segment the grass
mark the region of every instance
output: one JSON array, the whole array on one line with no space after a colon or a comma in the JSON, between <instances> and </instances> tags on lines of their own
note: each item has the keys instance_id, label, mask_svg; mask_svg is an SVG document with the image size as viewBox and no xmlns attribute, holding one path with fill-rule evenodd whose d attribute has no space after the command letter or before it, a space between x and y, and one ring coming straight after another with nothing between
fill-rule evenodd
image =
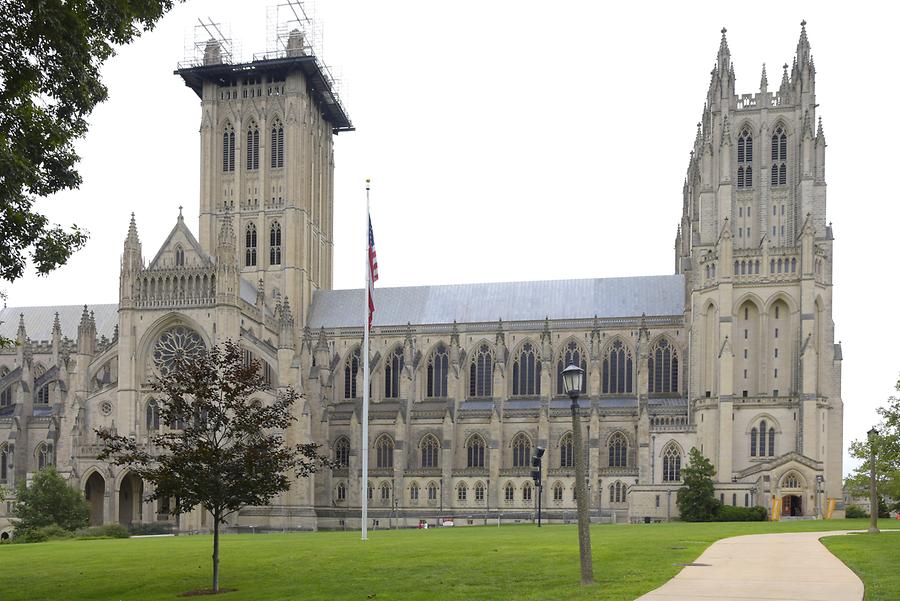
<instances>
[{"instance_id":1,"label":"grass","mask_svg":"<svg viewBox=\"0 0 900 601\"><path fill-rule=\"evenodd\" d=\"M877 535L861 534L847 536L827 537L822 539L822 543L835 555L856 573L865 584L865 601L895 601L900 599L900 532L883 532ZM895 527L891 520L881 520L881 527L886 528Z\"/></svg>"},{"instance_id":2,"label":"grass","mask_svg":"<svg viewBox=\"0 0 900 601\"><path fill-rule=\"evenodd\" d=\"M661 585L681 569L672 564L694 561L715 539L745 534L866 528L866 520L690 524L598 525L592 528L593 555L596 586L580 588L576 526L546 525L540 529L530 525L391 531L373 531L368 541L360 542L358 532L332 532L226 536L222 537L221 586L239 589L222 597L228 601L302 600L506 600L581 599L630 600ZM25 545L0 545L0 596L6 601L43 599L92 600L174 600L179 593L211 586L211 536L185 536L173 538L98 540L67 540Z\"/></svg>"}]
</instances>

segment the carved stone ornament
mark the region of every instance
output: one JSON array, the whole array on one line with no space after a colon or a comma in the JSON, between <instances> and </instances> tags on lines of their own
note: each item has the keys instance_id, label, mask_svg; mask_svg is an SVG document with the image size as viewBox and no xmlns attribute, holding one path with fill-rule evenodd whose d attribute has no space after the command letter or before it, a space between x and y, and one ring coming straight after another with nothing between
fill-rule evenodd
<instances>
[{"instance_id":1,"label":"carved stone ornament","mask_svg":"<svg viewBox=\"0 0 900 601\"><path fill-rule=\"evenodd\" d=\"M154 345L152 354L155 365L162 375L166 374L181 360L187 361L197 358L206 351L206 346L198 333L184 326L175 326L162 333Z\"/></svg>"}]
</instances>

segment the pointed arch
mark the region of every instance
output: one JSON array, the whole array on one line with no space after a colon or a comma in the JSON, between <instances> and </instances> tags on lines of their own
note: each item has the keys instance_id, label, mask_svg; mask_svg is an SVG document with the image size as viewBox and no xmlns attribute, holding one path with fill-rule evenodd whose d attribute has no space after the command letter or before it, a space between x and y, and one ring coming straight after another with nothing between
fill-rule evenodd
<instances>
[{"instance_id":1,"label":"pointed arch","mask_svg":"<svg viewBox=\"0 0 900 601\"><path fill-rule=\"evenodd\" d=\"M562 502L564 493L564 488L561 482L556 481L552 487L553 495L553 502Z\"/></svg>"},{"instance_id":2,"label":"pointed arch","mask_svg":"<svg viewBox=\"0 0 900 601\"><path fill-rule=\"evenodd\" d=\"M796 470L792 469L783 474L779 481L779 488L786 489L806 489L806 480L802 474Z\"/></svg>"},{"instance_id":3,"label":"pointed arch","mask_svg":"<svg viewBox=\"0 0 900 601\"><path fill-rule=\"evenodd\" d=\"M53 465L53 450L51 445L45 442L41 442L35 447L34 456L36 466L38 470L42 470L49 466Z\"/></svg>"},{"instance_id":4,"label":"pointed arch","mask_svg":"<svg viewBox=\"0 0 900 601\"><path fill-rule=\"evenodd\" d=\"M270 265L280 265L282 257L282 231L281 226L278 220L273 220L270 225L269 234L269 251Z\"/></svg>"},{"instance_id":5,"label":"pointed arch","mask_svg":"<svg viewBox=\"0 0 900 601\"><path fill-rule=\"evenodd\" d=\"M514 356L512 368L512 396L535 396L541 394L541 364L539 350L530 339L525 339L520 345Z\"/></svg>"},{"instance_id":6,"label":"pointed arch","mask_svg":"<svg viewBox=\"0 0 900 601\"><path fill-rule=\"evenodd\" d=\"M48 405L49 403L50 383L48 382L38 388L35 393L34 400L35 405Z\"/></svg>"},{"instance_id":7,"label":"pointed arch","mask_svg":"<svg viewBox=\"0 0 900 601\"><path fill-rule=\"evenodd\" d=\"M574 467L574 453L573 436L572 432L566 432L560 439L559 444L560 468L570 468Z\"/></svg>"},{"instance_id":8,"label":"pointed arch","mask_svg":"<svg viewBox=\"0 0 900 601\"><path fill-rule=\"evenodd\" d=\"M477 481L474 488L475 500L478 504L484 502L485 498L485 489L486 491L485 484L481 481Z\"/></svg>"},{"instance_id":9,"label":"pointed arch","mask_svg":"<svg viewBox=\"0 0 900 601\"><path fill-rule=\"evenodd\" d=\"M770 185L773 187L783 186L787 184L788 140L787 130L783 122L779 120L776 124L771 137L771 174Z\"/></svg>"},{"instance_id":10,"label":"pointed arch","mask_svg":"<svg viewBox=\"0 0 900 601\"><path fill-rule=\"evenodd\" d=\"M663 448L662 452L663 482L677 482L681 481L681 469L683 457L683 452L680 446L674 441L669 441Z\"/></svg>"},{"instance_id":11,"label":"pointed arch","mask_svg":"<svg viewBox=\"0 0 900 601\"><path fill-rule=\"evenodd\" d=\"M393 349L385 358L384 371L384 398L399 398L400 394L400 381L404 366L404 354L402 345L396 344Z\"/></svg>"},{"instance_id":12,"label":"pointed arch","mask_svg":"<svg viewBox=\"0 0 900 601\"><path fill-rule=\"evenodd\" d=\"M376 468L393 468L393 457L395 445L393 438L389 434L383 433L375 440L376 464Z\"/></svg>"},{"instance_id":13,"label":"pointed arch","mask_svg":"<svg viewBox=\"0 0 900 601\"><path fill-rule=\"evenodd\" d=\"M469 398L489 398L493 396L493 371L494 357L492 347L485 341L481 341L475 348L470 359L469 368Z\"/></svg>"},{"instance_id":14,"label":"pointed arch","mask_svg":"<svg viewBox=\"0 0 900 601\"><path fill-rule=\"evenodd\" d=\"M620 431L616 431L607 439L608 461L608 467L627 467L628 445L627 437Z\"/></svg>"},{"instance_id":15,"label":"pointed arch","mask_svg":"<svg viewBox=\"0 0 900 601\"><path fill-rule=\"evenodd\" d=\"M634 368L633 363L633 352L629 345L620 337L616 335L606 346L601 355L601 393L608 394L632 393Z\"/></svg>"},{"instance_id":16,"label":"pointed arch","mask_svg":"<svg viewBox=\"0 0 900 601\"><path fill-rule=\"evenodd\" d=\"M11 467L12 467L11 455L9 451L8 443L0 443L0 483L6 483L11 479L12 471Z\"/></svg>"},{"instance_id":17,"label":"pointed arch","mask_svg":"<svg viewBox=\"0 0 900 601\"><path fill-rule=\"evenodd\" d=\"M504 499L507 503L514 501L514 496L515 488L512 482L507 481L504 487Z\"/></svg>"},{"instance_id":18,"label":"pointed arch","mask_svg":"<svg viewBox=\"0 0 900 601\"><path fill-rule=\"evenodd\" d=\"M358 391L358 375L360 371L360 349L357 345L349 351L344 361L344 387L343 398L348 399L352 399L359 398Z\"/></svg>"},{"instance_id":19,"label":"pointed arch","mask_svg":"<svg viewBox=\"0 0 900 601\"><path fill-rule=\"evenodd\" d=\"M351 447L349 438L345 436L338 437L333 446L334 454L334 460L338 467L343 468L347 468L349 464L350 451Z\"/></svg>"},{"instance_id":20,"label":"pointed arch","mask_svg":"<svg viewBox=\"0 0 900 601\"><path fill-rule=\"evenodd\" d=\"M258 125L255 120L251 118L246 131L246 169L252 171L259 169L259 145L260 141Z\"/></svg>"},{"instance_id":21,"label":"pointed arch","mask_svg":"<svg viewBox=\"0 0 900 601\"><path fill-rule=\"evenodd\" d=\"M431 398L446 398L448 394L449 352L446 346L443 342L439 342L434 348L428 356L426 364L426 397Z\"/></svg>"},{"instance_id":22,"label":"pointed arch","mask_svg":"<svg viewBox=\"0 0 900 601\"><path fill-rule=\"evenodd\" d=\"M464 481L458 482L456 487L457 493L457 501L463 503L467 502L468 494L468 484Z\"/></svg>"},{"instance_id":23,"label":"pointed arch","mask_svg":"<svg viewBox=\"0 0 900 601\"><path fill-rule=\"evenodd\" d=\"M752 165L753 161L753 136L750 124L745 124L739 131L737 143L737 189L751 189L753 186Z\"/></svg>"},{"instance_id":24,"label":"pointed arch","mask_svg":"<svg viewBox=\"0 0 900 601\"><path fill-rule=\"evenodd\" d=\"M253 222L247 224L245 231L245 266L252 267L257 265L257 248L258 244L257 237L257 227Z\"/></svg>"},{"instance_id":25,"label":"pointed arch","mask_svg":"<svg viewBox=\"0 0 900 601\"><path fill-rule=\"evenodd\" d=\"M271 134L270 143L271 147L270 162L270 167L274 169L284 167L284 128L280 119L277 116L273 121L271 129Z\"/></svg>"},{"instance_id":26,"label":"pointed arch","mask_svg":"<svg viewBox=\"0 0 900 601\"><path fill-rule=\"evenodd\" d=\"M680 354L676 345L667 335L661 335L650 346L648 356L648 383L649 393L674 393L679 391L679 384Z\"/></svg>"},{"instance_id":27,"label":"pointed arch","mask_svg":"<svg viewBox=\"0 0 900 601\"><path fill-rule=\"evenodd\" d=\"M514 468L519 467L526 467L530 466L530 458L532 446L531 438L524 432L518 432L513 438L511 443L512 453L512 464Z\"/></svg>"},{"instance_id":28,"label":"pointed arch","mask_svg":"<svg viewBox=\"0 0 900 601\"><path fill-rule=\"evenodd\" d=\"M149 398L146 403L145 408L145 426L147 432L157 432L160 428L160 414L158 402L153 398Z\"/></svg>"},{"instance_id":29,"label":"pointed arch","mask_svg":"<svg viewBox=\"0 0 900 601\"><path fill-rule=\"evenodd\" d=\"M440 466L439 461L439 454L441 446L437 438L433 434L428 433L421 438L419 443L421 458L421 468L437 468Z\"/></svg>"},{"instance_id":30,"label":"pointed arch","mask_svg":"<svg viewBox=\"0 0 900 601\"><path fill-rule=\"evenodd\" d=\"M568 391L564 390L564 386L562 372L568 365L575 365L580 367L585 372L585 376L582 380L581 394L586 394L587 390L587 369L588 367L586 359L587 355L583 346L576 338L570 337L559 351L557 359L556 380L557 395L565 395Z\"/></svg>"},{"instance_id":31,"label":"pointed arch","mask_svg":"<svg viewBox=\"0 0 900 601\"><path fill-rule=\"evenodd\" d=\"M480 434L476 433L470 436L466 441L465 445L467 453L467 468L485 468L485 452L486 446L484 438Z\"/></svg>"},{"instance_id":32,"label":"pointed arch","mask_svg":"<svg viewBox=\"0 0 900 601\"><path fill-rule=\"evenodd\" d=\"M234 128L230 121L226 121L223 126L222 133L222 158L223 172L233 172L235 169L235 135Z\"/></svg>"},{"instance_id":33,"label":"pointed arch","mask_svg":"<svg viewBox=\"0 0 900 601\"><path fill-rule=\"evenodd\" d=\"M416 503L419 501L420 491L420 487L418 481L412 481L409 486L409 496L411 502Z\"/></svg>"}]
</instances>

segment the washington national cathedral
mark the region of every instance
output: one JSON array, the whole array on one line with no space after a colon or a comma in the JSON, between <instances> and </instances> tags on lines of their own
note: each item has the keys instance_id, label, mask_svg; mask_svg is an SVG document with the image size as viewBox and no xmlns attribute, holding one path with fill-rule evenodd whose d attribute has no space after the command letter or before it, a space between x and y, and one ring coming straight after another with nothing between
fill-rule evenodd
<instances>
[{"instance_id":1,"label":"washington national cathedral","mask_svg":"<svg viewBox=\"0 0 900 601\"><path fill-rule=\"evenodd\" d=\"M170 522L183 531L205 531L212 523L203 508L175 517L167 501L144 502L150 487L125 469L99 462L97 427L145 440L177 424L162 423L148 380L178 357L196 355L228 339L239 341L247 360L258 360L273 392L290 385L303 393L287 442L313 440L341 466L298 481L268 506L247 507L229 524L236 529L358 528L362 495L369 494L371 528L452 517L460 524L532 519L538 494L529 471L534 448L544 447L542 501L545 520L574 518L574 460L570 412L559 372L571 362L587 370L580 405L586 437L589 507L594 520L636 521L677 519L676 495L690 448L697 447L715 466L716 495L725 505L762 506L786 516L841 516L842 441L841 353L832 322L833 230L826 217L825 140L815 92L816 72L804 22L793 59L778 76L763 69L756 92L736 94L735 73L724 29L687 167L671 275L575 280L376 288L370 362L372 379L368 449L361 449L363 290L333 290L334 136L354 128L320 63L297 32L281 55L234 65L216 42L208 42L203 60L175 72L200 99L200 208L195 230L179 214L162 248L145 255L136 218L125 228L117 304L3 308L0 333L17 343L0 351L0 484L9 490L51 464L89 499L92 523ZM369 487L361 489L361 453L369 456ZM9 533L8 503L0 506L0 532Z\"/></svg>"}]
</instances>

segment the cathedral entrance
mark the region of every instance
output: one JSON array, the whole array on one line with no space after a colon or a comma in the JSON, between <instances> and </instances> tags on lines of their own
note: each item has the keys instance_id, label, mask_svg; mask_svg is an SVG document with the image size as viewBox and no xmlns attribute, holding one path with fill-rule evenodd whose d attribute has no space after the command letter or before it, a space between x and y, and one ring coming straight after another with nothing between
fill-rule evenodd
<instances>
[{"instance_id":1,"label":"cathedral entrance","mask_svg":"<svg viewBox=\"0 0 900 601\"><path fill-rule=\"evenodd\" d=\"M123 479L120 485L119 496L119 523L124 526L128 526L135 521L141 521L142 508L141 504L143 493L143 484L140 479L129 473Z\"/></svg>"},{"instance_id":2,"label":"cathedral entrance","mask_svg":"<svg viewBox=\"0 0 900 601\"><path fill-rule=\"evenodd\" d=\"M785 495L782 499L782 516L803 516L802 507L802 497L799 495Z\"/></svg>"},{"instance_id":3,"label":"cathedral entrance","mask_svg":"<svg viewBox=\"0 0 900 601\"><path fill-rule=\"evenodd\" d=\"M98 472L94 472L88 479L85 485L84 495L90 506L90 517L89 524L92 526L98 526L103 524L104 518L105 482L103 478Z\"/></svg>"}]
</instances>

